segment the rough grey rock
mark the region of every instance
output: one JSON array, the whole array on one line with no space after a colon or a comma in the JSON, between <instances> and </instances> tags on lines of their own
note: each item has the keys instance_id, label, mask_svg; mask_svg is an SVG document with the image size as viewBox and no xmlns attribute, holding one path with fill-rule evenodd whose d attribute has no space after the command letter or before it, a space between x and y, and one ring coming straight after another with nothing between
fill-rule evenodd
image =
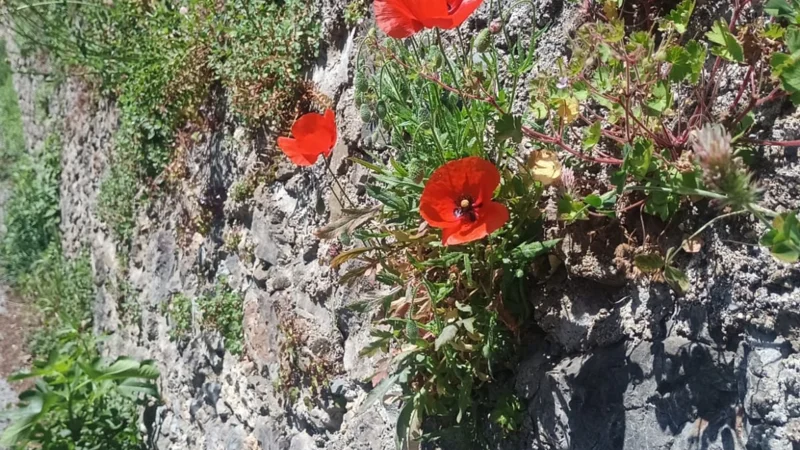
<instances>
[{"instance_id":1,"label":"rough grey rock","mask_svg":"<svg viewBox=\"0 0 800 450\"><path fill-rule=\"evenodd\" d=\"M582 355L542 364L541 356L532 356L540 362L527 363L539 373L528 382L517 385L518 394L529 397L530 428L527 432L529 448L582 450L594 448L623 449L694 449L699 444L704 448L745 448L736 443L738 403L736 353L718 349L677 336L670 336L663 340L637 343L623 342Z\"/></svg>"}]
</instances>

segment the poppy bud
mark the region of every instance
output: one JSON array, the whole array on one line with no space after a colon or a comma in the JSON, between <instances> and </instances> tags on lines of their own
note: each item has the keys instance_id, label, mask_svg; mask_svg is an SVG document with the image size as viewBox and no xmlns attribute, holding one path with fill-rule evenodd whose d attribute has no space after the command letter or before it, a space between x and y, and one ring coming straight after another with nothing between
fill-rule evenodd
<instances>
[{"instance_id":1,"label":"poppy bud","mask_svg":"<svg viewBox=\"0 0 800 450\"><path fill-rule=\"evenodd\" d=\"M405 140L402 133L397 132L393 132L391 136L391 145L397 149L399 149L403 147L405 143Z\"/></svg>"},{"instance_id":2,"label":"poppy bud","mask_svg":"<svg viewBox=\"0 0 800 450\"><path fill-rule=\"evenodd\" d=\"M501 31L503 26L503 22L502 19L496 18L498 19L493 20L489 26L489 31L493 34L497 34Z\"/></svg>"},{"instance_id":3,"label":"poppy bud","mask_svg":"<svg viewBox=\"0 0 800 450\"><path fill-rule=\"evenodd\" d=\"M363 122L368 123L366 122L370 122L372 115L371 108L370 110L369 105L363 104L362 104L360 108L360 116Z\"/></svg>"},{"instance_id":4,"label":"poppy bud","mask_svg":"<svg viewBox=\"0 0 800 450\"><path fill-rule=\"evenodd\" d=\"M476 52L483 53L487 51L489 47L491 41L491 37L488 29L483 29L479 34L475 40L474 45Z\"/></svg>"},{"instance_id":5,"label":"poppy bud","mask_svg":"<svg viewBox=\"0 0 800 450\"><path fill-rule=\"evenodd\" d=\"M355 89L357 93L365 93L368 89L368 82L363 72L357 72L355 79Z\"/></svg>"},{"instance_id":6,"label":"poppy bud","mask_svg":"<svg viewBox=\"0 0 800 450\"><path fill-rule=\"evenodd\" d=\"M413 165L409 170L409 174L411 179L417 181L417 182L421 181L424 177L425 173L424 169L419 165Z\"/></svg>"},{"instance_id":7,"label":"poppy bud","mask_svg":"<svg viewBox=\"0 0 800 450\"><path fill-rule=\"evenodd\" d=\"M439 69L443 64L443 56L440 52L436 52L433 59L433 64L434 68Z\"/></svg>"},{"instance_id":8,"label":"poppy bud","mask_svg":"<svg viewBox=\"0 0 800 450\"><path fill-rule=\"evenodd\" d=\"M421 123L422 122L426 122L430 120L431 116L431 111L426 107L421 107L418 112L418 117Z\"/></svg>"},{"instance_id":9,"label":"poppy bud","mask_svg":"<svg viewBox=\"0 0 800 450\"><path fill-rule=\"evenodd\" d=\"M376 108L376 114L378 118L382 120L386 117L387 111L386 105L384 101L382 100L377 103Z\"/></svg>"}]
</instances>

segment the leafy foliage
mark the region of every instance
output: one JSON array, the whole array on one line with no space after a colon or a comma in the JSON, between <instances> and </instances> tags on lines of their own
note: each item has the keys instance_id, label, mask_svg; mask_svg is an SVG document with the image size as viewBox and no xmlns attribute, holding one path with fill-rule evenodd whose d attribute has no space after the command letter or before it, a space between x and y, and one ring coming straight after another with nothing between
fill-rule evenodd
<instances>
[{"instance_id":1,"label":"leafy foliage","mask_svg":"<svg viewBox=\"0 0 800 450\"><path fill-rule=\"evenodd\" d=\"M13 173L9 170L25 152L25 140L23 134L20 112L16 93L13 85L12 72L7 60L5 41L0 40L0 159L0 180L7 180Z\"/></svg>"},{"instance_id":2,"label":"leafy foliage","mask_svg":"<svg viewBox=\"0 0 800 450\"><path fill-rule=\"evenodd\" d=\"M282 2L267 0L228 1L221 12L215 12L211 26L222 44L211 48L209 63L229 92L234 112L247 121L265 121L280 125L288 118L285 114L294 114L292 107L298 95L304 93L303 72L306 61L315 56L319 45L319 22L314 15L311 0L289 0Z\"/></svg>"},{"instance_id":3,"label":"leafy foliage","mask_svg":"<svg viewBox=\"0 0 800 450\"><path fill-rule=\"evenodd\" d=\"M0 438L0 445L8 446L12 449L39 448L46 450L81 448L140 450L143 446L138 424L138 406L148 397L158 397L154 381L160 376L152 361L139 362L126 358L120 358L108 364L98 356L94 342L75 330L65 330L59 334L60 343L46 359L37 360L30 371L12 376L12 381L36 378L35 388L20 394L19 406L8 414L13 421Z\"/></svg>"},{"instance_id":4,"label":"leafy foliage","mask_svg":"<svg viewBox=\"0 0 800 450\"><path fill-rule=\"evenodd\" d=\"M33 355L47 356L58 344L57 335L60 330L66 328L90 332L93 318L92 306L95 299L95 291L91 263L86 254L70 262L62 255L58 244L53 244L31 268L31 272L22 279L20 285L23 296L32 300L41 318L41 325L32 337L31 350Z\"/></svg>"},{"instance_id":5,"label":"leafy foliage","mask_svg":"<svg viewBox=\"0 0 800 450\"><path fill-rule=\"evenodd\" d=\"M204 326L219 331L225 339L226 349L234 355L240 355L243 350L244 339L243 318L243 297L237 292L233 292L226 284L220 283L211 294L200 297L197 302L203 318Z\"/></svg>"},{"instance_id":6,"label":"leafy foliage","mask_svg":"<svg viewBox=\"0 0 800 450\"><path fill-rule=\"evenodd\" d=\"M19 156L14 165L10 198L6 206L5 224L7 229L0 245L0 255L4 272L13 283L19 282L31 269L33 265L51 245L59 243L60 212L59 208L60 158L61 143L58 135L51 135L45 143L40 155L29 156L25 154Z\"/></svg>"},{"instance_id":7,"label":"leafy foliage","mask_svg":"<svg viewBox=\"0 0 800 450\"><path fill-rule=\"evenodd\" d=\"M792 263L797 262L800 258L800 223L797 217L798 212L789 212L781 215L775 218L772 227L766 235L761 239L761 244L770 249L771 253L778 259L785 262Z\"/></svg>"},{"instance_id":8,"label":"leafy foliage","mask_svg":"<svg viewBox=\"0 0 800 450\"><path fill-rule=\"evenodd\" d=\"M184 340L190 337L193 329L193 303L192 299L182 293L178 293L172 297L169 303L164 305L162 312L166 314L170 325L169 335L172 340L177 341Z\"/></svg>"},{"instance_id":9,"label":"leafy foliage","mask_svg":"<svg viewBox=\"0 0 800 450\"><path fill-rule=\"evenodd\" d=\"M238 0L219 4L212 0L193 0L184 5L162 0L147 2L128 0L109 2L44 2L32 4L26 0L10 0L6 5L14 20L15 30L29 51L45 50L67 67L75 68L97 82L108 93L114 95L121 110L121 121L109 176L101 187L100 212L119 242L126 246L132 236L135 211L146 202L149 191L140 188L159 176L177 154L177 130L200 130L215 123L214 107L204 108L214 84L220 83L229 90L232 111L253 127L269 122L277 130L294 116L298 99L305 94L303 70L318 49L319 27L309 0L290 0L283 2L267 0Z\"/></svg>"}]
</instances>

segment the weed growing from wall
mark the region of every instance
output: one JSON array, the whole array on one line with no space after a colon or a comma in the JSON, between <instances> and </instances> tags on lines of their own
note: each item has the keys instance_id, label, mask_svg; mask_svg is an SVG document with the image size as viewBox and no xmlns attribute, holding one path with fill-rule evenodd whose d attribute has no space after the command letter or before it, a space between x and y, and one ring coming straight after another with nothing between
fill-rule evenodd
<instances>
[{"instance_id":1,"label":"weed growing from wall","mask_svg":"<svg viewBox=\"0 0 800 450\"><path fill-rule=\"evenodd\" d=\"M243 317L243 299L240 293L232 291L224 282L220 282L212 292L193 299L181 293L174 295L169 302L164 304L162 312L167 316L170 327L169 334L172 340L185 342L193 336L194 326L201 330L214 330L219 332L225 339L226 350L235 355L240 355L243 350L244 340Z\"/></svg>"}]
</instances>

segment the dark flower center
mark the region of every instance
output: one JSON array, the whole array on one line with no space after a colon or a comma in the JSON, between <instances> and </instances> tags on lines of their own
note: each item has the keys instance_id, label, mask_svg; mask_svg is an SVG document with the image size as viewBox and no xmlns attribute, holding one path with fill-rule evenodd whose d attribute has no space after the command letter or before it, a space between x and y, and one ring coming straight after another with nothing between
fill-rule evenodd
<instances>
[{"instance_id":1,"label":"dark flower center","mask_svg":"<svg viewBox=\"0 0 800 450\"><path fill-rule=\"evenodd\" d=\"M466 196L461 198L460 202L457 202L457 206L454 211L455 216L460 219L464 219L465 218L471 222L475 222L477 219L477 213L476 209L481 205L474 204L471 197Z\"/></svg>"}]
</instances>

